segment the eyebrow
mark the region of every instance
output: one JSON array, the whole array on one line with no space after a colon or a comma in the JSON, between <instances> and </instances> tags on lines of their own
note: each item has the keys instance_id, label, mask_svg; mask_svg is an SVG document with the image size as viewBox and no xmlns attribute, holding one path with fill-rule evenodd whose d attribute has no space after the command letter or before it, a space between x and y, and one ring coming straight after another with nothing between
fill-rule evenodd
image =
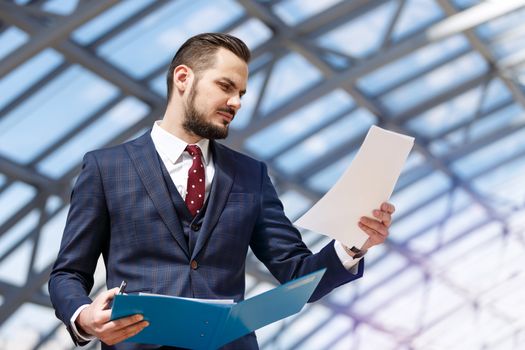
<instances>
[{"instance_id":1,"label":"eyebrow","mask_svg":"<svg viewBox=\"0 0 525 350\"><path fill-rule=\"evenodd\" d=\"M222 80L224 81L230 85L234 88L237 88L236 84L230 79L226 77L223 77L218 80ZM241 90L240 92L241 96L245 94L246 92L246 90Z\"/></svg>"}]
</instances>

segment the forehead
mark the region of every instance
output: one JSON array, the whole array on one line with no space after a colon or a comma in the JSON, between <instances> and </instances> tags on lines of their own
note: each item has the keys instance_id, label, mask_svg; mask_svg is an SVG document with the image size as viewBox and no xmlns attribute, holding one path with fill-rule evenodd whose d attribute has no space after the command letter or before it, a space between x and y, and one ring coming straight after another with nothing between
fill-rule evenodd
<instances>
[{"instance_id":1,"label":"forehead","mask_svg":"<svg viewBox=\"0 0 525 350\"><path fill-rule=\"evenodd\" d=\"M215 54L215 61L213 66L205 70L203 76L209 79L215 80L223 78L227 78L231 80L242 89L246 89L246 84L248 77L248 65L240 58L230 51L222 48L220 48Z\"/></svg>"}]
</instances>

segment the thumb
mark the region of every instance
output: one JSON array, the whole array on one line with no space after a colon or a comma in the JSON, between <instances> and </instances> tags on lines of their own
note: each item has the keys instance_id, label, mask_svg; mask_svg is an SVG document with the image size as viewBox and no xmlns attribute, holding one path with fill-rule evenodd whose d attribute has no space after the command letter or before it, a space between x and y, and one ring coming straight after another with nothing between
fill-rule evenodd
<instances>
[{"instance_id":1,"label":"thumb","mask_svg":"<svg viewBox=\"0 0 525 350\"><path fill-rule=\"evenodd\" d=\"M118 292L118 288L114 288L103 292L98 295L94 302L96 305L103 309L105 308Z\"/></svg>"}]
</instances>

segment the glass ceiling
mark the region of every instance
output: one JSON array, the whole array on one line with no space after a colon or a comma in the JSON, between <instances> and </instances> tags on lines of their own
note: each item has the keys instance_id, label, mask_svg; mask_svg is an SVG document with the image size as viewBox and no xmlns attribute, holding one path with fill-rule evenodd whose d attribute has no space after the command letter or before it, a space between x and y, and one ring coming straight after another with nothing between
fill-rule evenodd
<instances>
[{"instance_id":1,"label":"glass ceiling","mask_svg":"<svg viewBox=\"0 0 525 350\"><path fill-rule=\"evenodd\" d=\"M203 31L225 31L244 39L253 52L248 92L226 144L266 162L290 219L298 218L333 185L352 160L369 127L373 124L416 137L416 143L391 200L398 207L388 243L368 253L364 278L337 290L297 315L257 331L261 349L459 349L517 349L525 343L525 119L525 1L433 0L309 0L127 1L17 0L0 2L0 347L8 349L72 349L66 330L55 317L47 295L47 279L58 248L68 208L69 196L84 152L122 142L141 134L162 116L165 104L165 72L173 54L187 37ZM247 297L275 286L276 281L251 254L248 255ZM304 230L304 240L314 252L328 242L326 236ZM104 269L98 266L94 295L104 287Z\"/></svg>"}]
</instances>

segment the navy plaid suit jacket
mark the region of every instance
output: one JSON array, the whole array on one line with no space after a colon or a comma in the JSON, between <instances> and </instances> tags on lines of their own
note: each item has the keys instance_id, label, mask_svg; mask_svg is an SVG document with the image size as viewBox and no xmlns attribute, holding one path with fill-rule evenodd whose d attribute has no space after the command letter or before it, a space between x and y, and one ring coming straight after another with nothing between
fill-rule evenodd
<instances>
[{"instance_id":1,"label":"navy plaid suit jacket","mask_svg":"<svg viewBox=\"0 0 525 350\"><path fill-rule=\"evenodd\" d=\"M243 300L245 288L245 262L249 245L257 257L281 283L322 268L328 268L310 301L319 299L338 286L362 276L364 263L359 264L357 275L350 273L342 265L335 252L332 242L315 255L302 242L300 234L284 214L282 205L269 178L264 164L215 142L210 142L215 164L215 172L207 209L194 249L190 252L159 165L156 151L149 132L135 140L110 148L87 153L84 158L82 169L72 192L70 208L58 256L49 280L50 296L58 317L70 328L70 318L80 305L92 303L88 295L93 286L93 275L99 257L102 253L106 269L107 288L117 287L123 279L128 281L127 292L141 291L187 297ZM258 349L255 335L251 334L227 345L224 349ZM141 349L150 347L138 344L121 343L111 347L102 344L104 349ZM192 259L198 262L198 269L192 269L190 265Z\"/></svg>"}]
</instances>

